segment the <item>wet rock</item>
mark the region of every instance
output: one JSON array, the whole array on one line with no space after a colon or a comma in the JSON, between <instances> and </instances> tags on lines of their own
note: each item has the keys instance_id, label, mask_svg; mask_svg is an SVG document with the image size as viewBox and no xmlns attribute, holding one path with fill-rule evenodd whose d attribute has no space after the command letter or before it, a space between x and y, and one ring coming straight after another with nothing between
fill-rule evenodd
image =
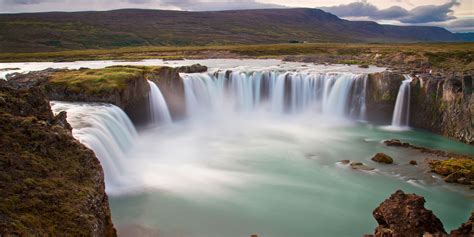
<instances>
[{"instance_id":1,"label":"wet rock","mask_svg":"<svg viewBox=\"0 0 474 237\"><path fill-rule=\"evenodd\" d=\"M444 181L451 183L455 183L467 185L474 185L474 159L465 158L461 159L452 158L445 160L426 160L432 172L436 173L444 177Z\"/></svg>"},{"instance_id":2,"label":"wet rock","mask_svg":"<svg viewBox=\"0 0 474 237\"><path fill-rule=\"evenodd\" d=\"M405 236L409 237L414 236L420 236L429 235L438 236L446 234L443 225L439 219L434 215L432 211L428 210L424 207L425 200L423 197L412 194L406 194L402 191L398 190L382 203L373 211L373 215L379 225L376 228L374 233L375 237L388 237Z\"/></svg>"},{"instance_id":3,"label":"wet rock","mask_svg":"<svg viewBox=\"0 0 474 237\"><path fill-rule=\"evenodd\" d=\"M417 165L417 161L413 160L412 160L408 163L411 165Z\"/></svg>"},{"instance_id":4,"label":"wet rock","mask_svg":"<svg viewBox=\"0 0 474 237\"><path fill-rule=\"evenodd\" d=\"M409 143L401 142L400 140L396 139L390 139L392 140L388 140L384 141L384 145L385 144L388 146L405 147L409 147L410 145Z\"/></svg>"},{"instance_id":5,"label":"wet rock","mask_svg":"<svg viewBox=\"0 0 474 237\"><path fill-rule=\"evenodd\" d=\"M345 165L349 164L350 162L350 160L342 160L339 162Z\"/></svg>"},{"instance_id":6,"label":"wet rock","mask_svg":"<svg viewBox=\"0 0 474 237\"><path fill-rule=\"evenodd\" d=\"M378 153L373 157L370 159L374 161L375 161L375 162L387 164L391 164L393 163L393 159L389 156L383 153Z\"/></svg>"},{"instance_id":7,"label":"wet rock","mask_svg":"<svg viewBox=\"0 0 474 237\"><path fill-rule=\"evenodd\" d=\"M462 224L458 229L451 231L450 236L453 237L470 237L474 236L474 211L473 211L468 221L467 222Z\"/></svg>"},{"instance_id":8,"label":"wet rock","mask_svg":"<svg viewBox=\"0 0 474 237\"><path fill-rule=\"evenodd\" d=\"M350 165L351 168L353 169L367 171L371 171L375 169L371 167L369 167L360 162L352 162Z\"/></svg>"}]
</instances>

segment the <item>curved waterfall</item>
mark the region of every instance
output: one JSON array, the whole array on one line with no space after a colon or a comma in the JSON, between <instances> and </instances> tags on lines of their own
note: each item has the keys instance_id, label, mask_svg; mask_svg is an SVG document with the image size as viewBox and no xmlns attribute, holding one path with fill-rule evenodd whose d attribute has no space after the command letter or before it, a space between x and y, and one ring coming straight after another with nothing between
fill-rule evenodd
<instances>
[{"instance_id":1,"label":"curved waterfall","mask_svg":"<svg viewBox=\"0 0 474 237\"><path fill-rule=\"evenodd\" d=\"M404 75L405 79L402 83L399 90L397 97L392 120L392 126L397 127L407 127L409 124L410 97L410 84L413 79L412 77L408 75Z\"/></svg>"},{"instance_id":2,"label":"curved waterfall","mask_svg":"<svg viewBox=\"0 0 474 237\"><path fill-rule=\"evenodd\" d=\"M154 82L150 81L148 81L150 88L149 102L150 106L150 110L151 122L154 124L160 123L161 124L169 124L173 121L172 120L168 107L164 98L161 92L158 87Z\"/></svg>"},{"instance_id":3,"label":"curved waterfall","mask_svg":"<svg viewBox=\"0 0 474 237\"><path fill-rule=\"evenodd\" d=\"M67 111L67 120L73 128L72 135L83 144L94 151L96 155L99 159L104 169L107 187L117 187L127 181L123 174L128 171L124 163L127 153L131 148L137 136L137 133L134 126L128 117L119 107L108 104L95 104L75 103L59 102L55 101L50 103L54 114L63 111Z\"/></svg>"},{"instance_id":4,"label":"curved waterfall","mask_svg":"<svg viewBox=\"0 0 474 237\"><path fill-rule=\"evenodd\" d=\"M266 71L262 72L240 72L220 71L215 73L191 74L183 75L186 100L189 116L218 111L230 110L244 112L262 109L278 114L289 113L299 113L311 111L327 115L348 116L359 119L365 119L365 99L367 80L367 76L350 73L321 73Z\"/></svg>"}]
</instances>

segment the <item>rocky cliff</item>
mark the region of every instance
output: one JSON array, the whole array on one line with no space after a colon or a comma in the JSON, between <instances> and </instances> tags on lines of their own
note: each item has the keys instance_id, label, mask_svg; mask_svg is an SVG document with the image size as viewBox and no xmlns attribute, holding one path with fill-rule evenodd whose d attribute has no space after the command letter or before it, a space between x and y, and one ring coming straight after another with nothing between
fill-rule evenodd
<instances>
[{"instance_id":1,"label":"rocky cliff","mask_svg":"<svg viewBox=\"0 0 474 237\"><path fill-rule=\"evenodd\" d=\"M391 121L394 108L397 97L398 91L402 82L405 79L401 73L390 72L386 71L386 72L379 73L369 74L368 78L367 87L366 101L367 111L367 116L368 120L375 122L386 124Z\"/></svg>"},{"instance_id":2,"label":"rocky cliff","mask_svg":"<svg viewBox=\"0 0 474 237\"><path fill-rule=\"evenodd\" d=\"M452 76L448 77L444 76L435 76L423 74L414 78L411 84L410 126L425 129L438 134L445 136L470 144L474 144L474 98L472 95L472 78L470 75L460 76Z\"/></svg>"},{"instance_id":3,"label":"rocky cliff","mask_svg":"<svg viewBox=\"0 0 474 237\"><path fill-rule=\"evenodd\" d=\"M104 182L104 174L99 162L92 151L73 138L70 126L65 119L66 113L60 113L55 117L52 113L48 101L40 89L36 88L21 90L10 88L1 83L0 88L0 190L0 236L116 236L116 232L112 223Z\"/></svg>"},{"instance_id":4,"label":"rocky cliff","mask_svg":"<svg viewBox=\"0 0 474 237\"><path fill-rule=\"evenodd\" d=\"M466 223L462 224L458 229L452 230L449 235L446 232L441 221L437 218L433 212L424 207L425 202L424 198L415 194L407 194L400 190L398 190L376 208L373 212L373 216L376 220L378 224L373 235L364 235L368 237L411 237L430 236L445 237L469 237L474 236L473 222L474 220L474 211Z\"/></svg>"}]
</instances>

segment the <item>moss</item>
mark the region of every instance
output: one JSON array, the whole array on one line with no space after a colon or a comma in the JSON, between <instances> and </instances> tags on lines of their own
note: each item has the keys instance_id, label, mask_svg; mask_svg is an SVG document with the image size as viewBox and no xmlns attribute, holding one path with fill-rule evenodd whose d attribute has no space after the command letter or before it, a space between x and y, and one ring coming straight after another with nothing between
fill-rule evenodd
<instances>
[{"instance_id":1,"label":"moss","mask_svg":"<svg viewBox=\"0 0 474 237\"><path fill-rule=\"evenodd\" d=\"M116 90L120 90L126 87L128 81L143 77L144 69L136 67L109 67L102 69L93 69L79 70L65 71L54 73L50 81L49 82L53 85L61 85L65 86L70 90L74 92L99 93L106 91Z\"/></svg>"},{"instance_id":2,"label":"moss","mask_svg":"<svg viewBox=\"0 0 474 237\"><path fill-rule=\"evenodd\" d=\"M474 185L474 159L464 158L452 158L445 160L433 160L429 161L429 165L432 171L445 177L446 182L452 182L464 184L469 184Z\"/></svg>"}]
</instances>

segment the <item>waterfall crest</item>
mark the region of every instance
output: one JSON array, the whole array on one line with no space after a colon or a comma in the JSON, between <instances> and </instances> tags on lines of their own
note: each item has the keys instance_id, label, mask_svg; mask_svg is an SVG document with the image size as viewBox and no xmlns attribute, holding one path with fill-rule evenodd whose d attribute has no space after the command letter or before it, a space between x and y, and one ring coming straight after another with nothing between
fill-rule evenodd
<instances>
[{"instance_id":1,"label":"waterfall crest","mask_svg":"<svg viewBox=\"0 0 474 237\"><path fill-rule=\"evenodd\" d=\"M132 148L137 135L135 128L128 116L118 107L110 104L93 104L75 103L59 102L55 101L51 103L52 110L56 114L62 111L67 111L67 120L73 128L72 135L83 144L94 151L101 163L104 169L107 188L119 187L122 183L127 182L123 174L127 172L124 162L128 151Z\"/></svg>"},{"instance_id":2,"label":"waterfall crest","mask_svg":"<svg viewBox=\"0 0 474 237\"><path fill-rule=\"evenodd\" d=\"M413 79L412 77L408 75L404 75L405 79L402 83L399 90L397 97L395 106L392 119L392 126L400 128L407 127L409 126L409 121L410 99L410 83L411 83Z\"/></svg>"},{"instance_id":3,"label":"waterfall crest","mask_svg":"<svg viewBox=\"0 0 474 237\"><path fill-rule=\"evenodd\" d=\"M148 80L148 81L150 88L149 100L151 121L154 124L169 124L173 121L172 120L167 104L160 90L157 85L153 82Z\"/></svg>"},{"instance_id":4,"label":"waterfall crest","mask_svg":"<svg viewBox=\"0 0 474 237\"><path fill-rule=\"evenodd\" d=\"M214 73L190 74L184 74L183 79L188 115L192 117L202 113L229 111L248 112L262 109L275 114L291 114L307 112L313 112L327 115L340 116L347 116L358 119L365 119L365 99L367 80L367 76L353 73L315 73L287 71L288 72L274 71L252 72L232 71L219 71Z\"/></svg>"}]
</instances>

